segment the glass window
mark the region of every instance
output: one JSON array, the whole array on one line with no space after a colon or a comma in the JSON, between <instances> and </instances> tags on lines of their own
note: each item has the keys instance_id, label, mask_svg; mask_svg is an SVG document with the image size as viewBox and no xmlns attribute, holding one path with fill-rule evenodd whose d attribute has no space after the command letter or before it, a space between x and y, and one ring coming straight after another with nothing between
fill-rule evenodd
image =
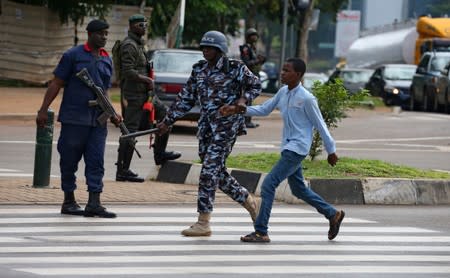
<instances>
[{"instance_id":1,"label":"glass window","mask_svg":"<svg viewBox=\"0 0 450 278\"><path fill-rule=\"evenodd\" d=\"M201 52L197 53L186 53L164 52L155 52L153 59L153 67L156 72L162 72L185 73L190 73L192 70L192 66L199 61L203 59L203 55Z\"/></svg>"},{"instance_id":2,"label":"glass window","mask_svg":"<svg viewBox=\"0 0 450 278\"><path fill-rule=\"evenodd\" d=\"M342 74L342 79L347 82L352 83L358 83L367 82L369 79L372 73L371 71L343 71Z\"/></svg>"},{"instance_id":3,"label":"glass window","mask_svg":"<svg viewBox=\"0 0 450 278\"><path fill-rule=\"evenodd\" d=\"M373 77L374 78L382 78L382 75L381 71L383 70L380 69L378 69L374 72Z\"/></svg>"},{"instance_id":4,"label":"glass window","mask_svg":"<svg viewBox=\"0 0 450 278\"><path fill-rule=\"evenodd\" d=\"M430 61L430 56L428 55L424 56L423 56L418 65L418 67L426 68L428 67L429 59Z\"/></svg>"},{"instance_id":5,"label":"glass window","mask_svg":"<svg viewBox=\"0 0 450 278\"><path fill-rule=\"evenodd\" d=\"M450 62L450 56L444 57L446 56L434 56L431 62L430 70L433 71L439 71L443 70L446 65Z\"/></svg>"},{"instance_id":6,"label":"glass window","mask_svg":"<svg viewBox=\"0 0 450 278\"><path fill-rule=\"evenodd\" d=\"M385 70L385 78L388 80L412 80L413 76L416 72L416 68L414 67L387 67Z\"/></svg>"}]
</instances>

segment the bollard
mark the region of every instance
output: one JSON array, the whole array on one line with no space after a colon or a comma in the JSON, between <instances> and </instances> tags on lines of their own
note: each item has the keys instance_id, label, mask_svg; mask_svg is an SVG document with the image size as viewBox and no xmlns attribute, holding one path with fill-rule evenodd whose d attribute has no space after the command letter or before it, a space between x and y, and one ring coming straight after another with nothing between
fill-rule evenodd
<instances>
[{"instance_id":1,"label":"bollard","mask_svg":"<svg viewBox=\"0 0 450 278\"><path fill-rule=\"evenodd\" d=\"M49 108L47 112L48 117L46 125L43 128L37 127L36 136L35 157L34 164L33 187L44 187L49 186L50 178L51 163L52 151L53 135L54 125L54 112Z\"/></svg>"}]
</instances>

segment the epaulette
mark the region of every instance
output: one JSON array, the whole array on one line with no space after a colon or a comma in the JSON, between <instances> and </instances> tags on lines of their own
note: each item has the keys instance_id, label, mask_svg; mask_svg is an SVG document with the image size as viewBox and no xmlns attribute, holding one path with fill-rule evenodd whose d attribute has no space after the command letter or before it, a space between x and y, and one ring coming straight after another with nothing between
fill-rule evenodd
<instances>
[{"instance_id":1,"label":"epaulette","mask_svg":"<svg viewBox=\"0 0 450 278\"><path fill-rule=\"evenodd\" d=\"M202 67L208 62L205 60L200 60L191 67L195 68Z\"/></svg>"},{"instance_id":2,"label":"epaulette","mask_svg":"<svg viewBox=\"0 0 450 278\"><path fill-rule=\"evenodd\" d=\"M229 64L231 68L235 68L239 67L239 66L242 62L239 60L233 59L229 59Z\"/></svg>"},{"instance_id":3,"label":"epaulette","mask_svg":"<svg viewBox=\"0 0 450 278\"><path fill-rule=\"evenodd\" d=\"M224 60L223 72L225 73L229 73L232 69L234 69L238 68L241 63L241 61L234 59L233 59L226 57Z\"/></svg>"}]
</instances>

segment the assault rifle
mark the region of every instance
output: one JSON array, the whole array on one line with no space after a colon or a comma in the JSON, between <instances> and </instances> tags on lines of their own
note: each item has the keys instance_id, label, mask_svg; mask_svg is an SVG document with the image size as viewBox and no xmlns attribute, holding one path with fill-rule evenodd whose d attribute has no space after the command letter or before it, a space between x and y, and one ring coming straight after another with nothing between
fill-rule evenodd
<instances>
[{"instance_id":1,"label":"assault rifle","mask_svg":"<svg viewBox=\"0 0 450 278\"><path fill-rule=\"evenodd\" d=\"M97 100L90 100L88 104L90 106L97 106L101 109L102 113L96 120L101 124L105 124L109 118L113 117L117 118L118 115L115 110L108 98L104 93L103 89L95 84L88 71L85 67L75 75L87 86L94 92L97 97ZM127 135L131 134L123 122L120 122L118 127L120 128L122 135ZM141 158L141 156L137 149L135 148L136 140L133 140L129 143L133 145L135 151L139 158ZM134 137L135 136L129 136Z\"/></svg>"}]
</instances>

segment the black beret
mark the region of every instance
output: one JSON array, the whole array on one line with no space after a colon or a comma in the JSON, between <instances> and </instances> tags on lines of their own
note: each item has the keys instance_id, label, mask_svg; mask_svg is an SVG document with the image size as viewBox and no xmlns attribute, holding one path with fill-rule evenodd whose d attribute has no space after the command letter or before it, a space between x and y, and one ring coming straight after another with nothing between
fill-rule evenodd
<instances>
[{"instance_id":1,"label":"black beret","mask_svg":"<svg viewBox=\"0 0 450 278\"><path fill-rule=\"evenodd\" d=\"M89 32L95 32L109 28L109 24L106 22L102 20L95 19L95 20L90 21L85 29Z\"/></svg>"}]
</instances>

